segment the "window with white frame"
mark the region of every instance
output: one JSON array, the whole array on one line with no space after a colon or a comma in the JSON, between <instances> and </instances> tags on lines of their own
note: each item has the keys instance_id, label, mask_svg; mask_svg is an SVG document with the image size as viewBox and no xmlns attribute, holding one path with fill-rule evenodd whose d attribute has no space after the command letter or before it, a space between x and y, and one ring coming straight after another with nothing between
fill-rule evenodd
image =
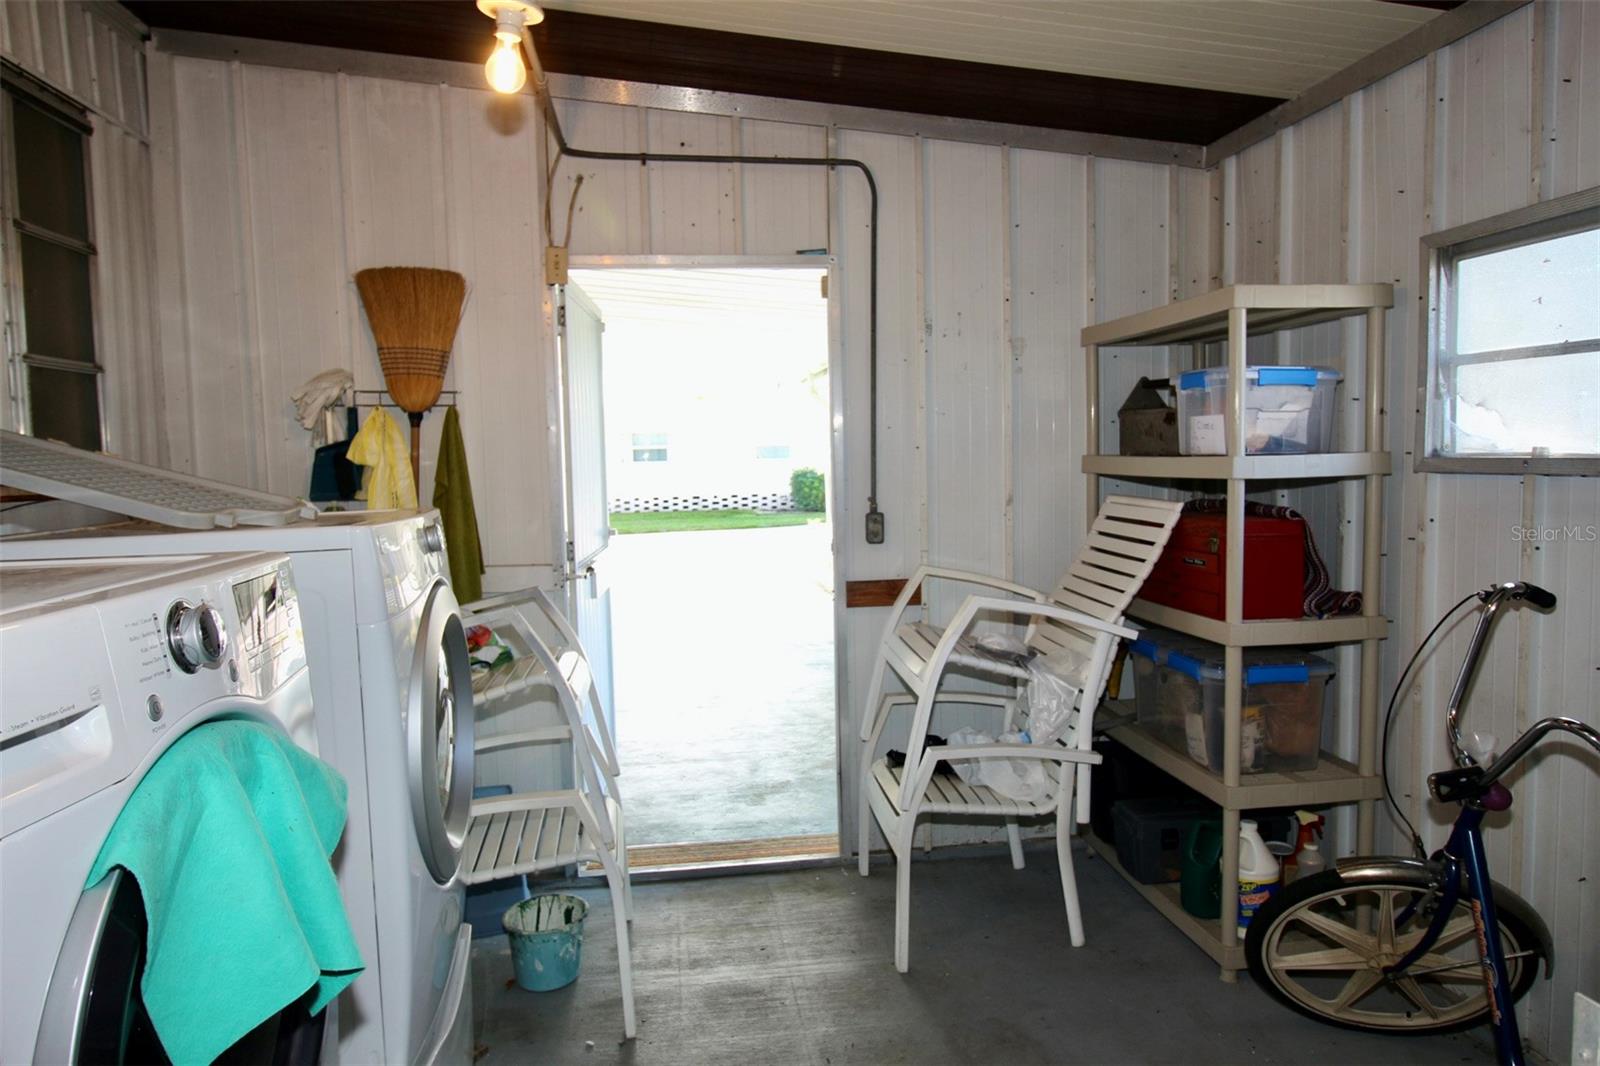
<instances>
[{"instance_id":1,"label":"window with white frame","mask_svg":"<svg viewBox=\"0 0 1600 1066\"><path fill-rule=\"evenodd\" d=\"M791 455L791 447L785 443L780 445L760 445L756 447L755 452L757 460L788 460Z\"/></svg>"},{"instance_id":2,"label":"window with white frame","mask_svg":"<svg viewBox=\"0 0 1600 1066\"><path fill-rule=\"evenodd\" d=\"M666 433L631 434L632 462L666 462L668 457L668 438Z\"/></svg>"},{"instance_id":3,"label":"window with white frame","mask_svg":"<svg viewBox=\"0 0 1600 1066\"><path fill-rule=\"evenodd\" d=\"M15 423L27 432L96 451L103 446L100 387L103 369L97 358L94 325L94 258L87 161L90 128L83 113L7 67L0 96L0 160L0 253L6 278L5 307L8 361Z\"/></svg>"},{"instance_id":4,"label":"window with white frame","mask_svg":"<svg viewBox=\"0 0 1600 1066\"><path fill-rule=\"evenodd\" d=\"M1584 473L1600 472L1600 189L1588 191L1424 238L1431 283L1423 436L1418 469L1448 471Z\"/></svg>"}]
</instances>

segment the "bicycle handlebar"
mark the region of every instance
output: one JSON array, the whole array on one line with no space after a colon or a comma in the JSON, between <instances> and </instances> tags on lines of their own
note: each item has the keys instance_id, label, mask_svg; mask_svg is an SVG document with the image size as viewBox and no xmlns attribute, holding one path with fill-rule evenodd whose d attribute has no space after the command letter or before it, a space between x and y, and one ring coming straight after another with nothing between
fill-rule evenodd
<instances>
[{"instance_id":1,"label":"bicycle handlebar","mask_svg":"<svg viewBox=\"0 0 1600 1066\"><path fill-rule=\"evenodd\" d=\"M1557 602L1556 596L1543 588L1526 582L1502 582L1478 592L1477 597L1483 604L1482 613L1452 690L1447 709L1446 722L1447 737L1456 765L1463 768L1476 766L1477 762L1463 747L1460 730L1460 709L1475 673L1490 630L1502 603L1525 601L1538 608L1546 610L1554 608Z\"/></svg>"},{"instance_id":2,"label":"bicycle handlebar","mask_svg":"<svg viewBox=\"0 0 1600 1066\"><path fill-rule=\"evenodd\" d=\"M1584 723L1568 717L1550 717L1537 722L1513 742L1501 756L1494 761L1484 774L1482 784L1487 785L1493 783L1528 752L1539 740L1552 731L1563 731L1573 734L1586 741L1600 752L1600 731Z\"/></svg>"}]
</instances>

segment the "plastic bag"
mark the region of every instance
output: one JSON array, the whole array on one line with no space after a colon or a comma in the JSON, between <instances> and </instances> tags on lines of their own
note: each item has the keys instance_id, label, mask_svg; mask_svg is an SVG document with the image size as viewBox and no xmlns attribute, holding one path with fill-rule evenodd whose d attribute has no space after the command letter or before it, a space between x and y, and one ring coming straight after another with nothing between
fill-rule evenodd
<instances>
[{"instance_id":1,"label":"plastic bag","mask_svg":"<svg viewBox=\"0 0 1600 1066\"><path fill-rule=\"evenodd\" d=\"M1061 739L1075 721L1079 689L1053 668L1048 660L1035 660L1027 664L1030 678L1024 689L1023 696L1028 717L1028 731L1034 744L1050 743Z\"/></svg>"},{"instance_id":2,"label":"plastic bag","mask_svg":"<svg viewBox=\"0 0 1600 1066\"><path fill-rule=\"evenodd\" d=\"M1017 759L993 756L981 759L950 759L948 764L961 779L972 785L987 786L999 794L1023 802L1036 802L1048 796L1052 785L1041 760L1033 759ZM968 726L953 732L946 740L951 747L975 746L999 743L1026 744L1029 740L1027 733L1007 732L996 738Z\"/></svg>"}]
</instances>

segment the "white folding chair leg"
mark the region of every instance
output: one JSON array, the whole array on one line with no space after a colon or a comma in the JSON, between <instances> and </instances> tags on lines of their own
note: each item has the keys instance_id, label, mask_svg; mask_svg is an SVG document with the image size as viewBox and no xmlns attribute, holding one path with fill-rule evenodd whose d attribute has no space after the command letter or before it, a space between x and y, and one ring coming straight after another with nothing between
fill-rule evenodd
<instances>
[{"instance_id":1,"label":"white folding chair leg","mask_svg":"<svg viewBox=\"0 0 1600 1066\"><path fill-rule=\"evenodd\" d=\"M895 920L895 965L898 972L907 973L909 969L909 931L910 877L912 861L912 829L909 825L896 851L896 897ZM915 822L909 814L907 822Z\"/></svg>"},{"instance_id":2,"label":"white folding chair leg","mask_svg":"<svg viewBox=\"0 0 1600 1066\"><path fill-rule=\"evenodd\" d=\"M1015 818L1006 818L1006 828L1012 864L1014 869L1022 870L1025 866L1019 827Z\"/></svg>"},{"instance_id":3,"label":"white folding chair leg","mask_svg":"<svg viewBox=\"0 0 1600 1066\"><path fill-rule=\"evenodd\" d=\"M626 880L616 864L602 848L601 857L610 891L616 933L620 984L624 1021L624 1034L626 1039L634 1039L637 1031L631 967L631 953Z\"/></svg>"},{"instance_id":4,"label":"white folding chair leg","mask_svg":"<svg viewBox=\"0 0 1600 1066\"><path fill-rule=\"evenodd\" d=\"M616 850L624 888L624 898L626 918L631 924L635 914L630 868L625 835L624 820L619 813L619 817L615 820Z\"/></svg>"},{"instance_id":5,"label":"white folding chair leg","mask_svg":"<svg viewBox=\"0 0 1600 1066\"><path fill-rule=\"evenodd\" d=\"M1071 804L1062 804L1058 818L1056 847L1072 947L1082 947L1085 941L1080 905L1072 859L1070 820L1067 816Z\"/></svg>"},{"instance_id":6,"label":"white folding chair leg","mask_svg":"<svg viewBox=\"0 0 1600 1066\"><path fill-rule=\"evenodd\" d=\"M876 786L871 779L869 763L870 750L863 744L861 756L863 768L858 785L857 821L858 825L858 870L861 877L869 876L869 853L871 820L872 816L869 808L868 789Z\"/></svg>"}]
</instances>

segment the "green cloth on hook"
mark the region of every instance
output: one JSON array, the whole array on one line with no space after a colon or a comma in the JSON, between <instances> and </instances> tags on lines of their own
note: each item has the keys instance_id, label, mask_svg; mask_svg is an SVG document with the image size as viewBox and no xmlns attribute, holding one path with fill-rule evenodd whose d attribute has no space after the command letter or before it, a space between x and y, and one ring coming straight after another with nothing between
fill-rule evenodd
<instances>
[{"instance_id":1,"label":"green cloth on hook","mask_svg":"<svg viewBox=\"0 0 1600 1066\"><path fill-rule=\"evenodd\" d=\"M92 887L114 867L124 867L138 882L147 917L146 963L139 983L145 1006L166 1053L179 1066L208 1063L258 1025L314 989L313 1013L319 1012L362 972L363 966L329 859L345 825L347 785L337 771L294 744L281 730L249 720L220 720L196 727L169 747L134 789L101 848L85 884Z\"/></svg>"},{"instance_id":2,"label":"green cloth on hook","mask_svg":"<svg viewBox=\"0 0 1600 1066\"><path fill-rule=\"evenodd\" d=\"M464 443L457 410L450 406L445 413L438 459L434 477L432 504L440 513L444 529L451 582L457 600L464 605L482 598L483 553L475 511Z\"/></svg>"}]
</instances>

